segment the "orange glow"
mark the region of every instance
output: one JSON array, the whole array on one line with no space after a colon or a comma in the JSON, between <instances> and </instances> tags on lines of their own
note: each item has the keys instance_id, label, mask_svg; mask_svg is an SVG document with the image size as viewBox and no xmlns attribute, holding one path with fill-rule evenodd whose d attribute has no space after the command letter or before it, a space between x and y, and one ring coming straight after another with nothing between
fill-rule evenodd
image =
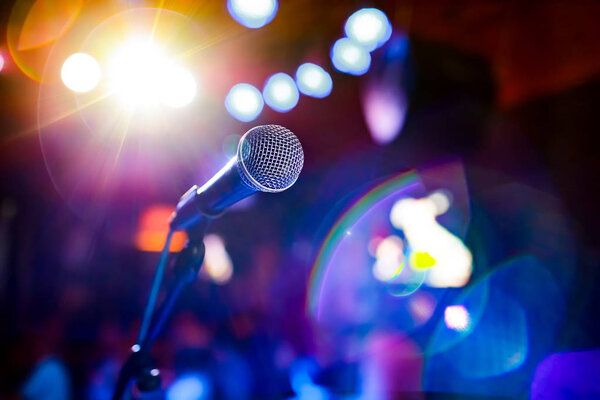
<instances>
[{"instance_id":1,"label":"orange glow","mask_svg":"<svg viewBox=\"0 0 600 400\"><path fill-rule=\"evenodd\" d=\"M17 49L20 51L29 50L49 44L64 34L72 25L78 16L82 6L82 0L37 0L30 9L22 28L19 37Z\"/></svg>"},{"instance_id":2,"label":"orange glow","mask_svg":"<svg viewBox=\"0 0 600 400\"><path fill-rule=\"evenodd\" d=\"M171 206L165 205L154 205L146 208L142 213L139 220L138 227L135 237L135 247L142 251L155 252L162 251L169 229L169 223L171 215L175 209ZM173 236L169 250L172 252L180 251L183 247L187 239L185 232L176 232Z\"/></svg>"}]
</instances>

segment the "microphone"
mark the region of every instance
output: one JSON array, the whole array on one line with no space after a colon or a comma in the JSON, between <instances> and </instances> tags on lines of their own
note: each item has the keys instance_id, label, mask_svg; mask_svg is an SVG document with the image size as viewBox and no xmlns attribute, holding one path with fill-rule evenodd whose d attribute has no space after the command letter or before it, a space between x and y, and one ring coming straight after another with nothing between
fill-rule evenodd
<instances>
[{"instance_id":1,"label":"microphone","mask_svg":"<svg viewBox=\"0 0 600 400\"><path fill-rule=\"evenodd\" d=\"M304 161L304 155L302 147L298 139L290 130L278 125L264 125L255 127L246 132L240 140L236 155L226 165L201 187L194 185L180 198L175 211L171 218L170 227L172 231L187 230L201 222L220 216L227 207L259 191L275 193L286 190L294 184L302 169Z\"/></svg>"}]
</instances>

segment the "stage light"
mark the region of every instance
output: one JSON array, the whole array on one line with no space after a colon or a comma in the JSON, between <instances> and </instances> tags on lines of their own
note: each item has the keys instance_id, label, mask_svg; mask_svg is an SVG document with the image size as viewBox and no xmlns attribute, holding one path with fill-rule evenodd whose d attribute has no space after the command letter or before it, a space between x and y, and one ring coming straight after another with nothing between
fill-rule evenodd
<instances>
[{"instance_id":1,"label":"stage light","mask_svg":"<svg viewBox=\"0 0 600 400\"><path fill-rule=\"evenodd\" d=\"M433 287L462 287L468 282L472 269L472 254L460 239L447 230L437 222L436 217L445 213L450 205L450 199L444 191L436 191L429 196L421 199L407 198L398 201L393 206L390 215L390 220L393 226L402 230L411 249L409 265L415 270L427 270L426 285Z\"/></svg>"},{"instance_id":2,"label":"stage light","mask_svg":"<svg viewBox=\"0 0 600 400\"><path fill-rule=\"evenodd\" d=\"M469 327L470 323L470 317L469 313L466 308L462 305L456 305L452 306L447 306L444 313L444 320L447 327L454 330L461 331L465 331Z\"/></svg>"},{"instance_id":3,"label":"stage light","mask_svg":"<svg viewBox=\"0 0 600 400\"><path fill-rule=\"evenodd\" d=\"M183 376L175 381L168 389L166 395L167 400L201 400L210 398L210 383L204 376L197 374L192 374Z\"/></svg>"},{"instance_id":4,"label":"stage light","mask_svg":"<svg viewBox=\"0 0 600 400\"><path fill-rule=\"evenodd\" d=\"M343 38L336 41L331 51L331 57L334 67L338 70L342 72L354 75L362 75L368 71L371 63L371 57L368 51L360 45L348 38Z\"/></svg>"},{"instance_id":5,"label":"stage light","mask_svg":"<svg viewBox=\"0 0 600 400\"><path fill-rule=\"evenodd\" d=\"M392 31L392 27L385 13L375 8L364 8L357 11L349 17L345 25L345 32L348 38L352 39L369 51L371 51L381 46L390 38Z\"/></svg>"},{"instance_id":6,"label":"stage light","mask_svg":"<svg viewBox=\"0 0 600 400\"><path fill-rule=\"evenodd\" d=\"M404 266L404 256L403 243L401 238L392 235L380 241L376 250L376 257L377 259L373 267L373 273L375 278L381 281L387 281L397 276Z\"/></svg>"},{"instance_id":7,"label":"stage light","mask_svg":"<svg viewBox=\"0 0 600 400\"><path fill-rule=\"evenodd\" d=\"M162 249L166 240L169 229L169 221L171 216L175 210L175 206L158 204L149 206L143 210L140 216L137 229L134 240L134 244L138 250L149 252L160 252ZM173 234L170 245L170 251L175 252L182 250L187 239L185 232L180 231Z\"/></svg>"},{"instance_id":8,"label":"stage light","mask_svg":"<svg viewBox=\"0 0 600 400\"><path fill-rule=\"evenodd\" d=\"M201 270L201 273L205 274L217 284L225 284L230 280L233 274L233 263L228 253L227 253L223 239L217 235L213 234L209 234L204 239L204 243L206 250L204 264Z\"/></svg>"},{"instance_id":9,"label":"stage light","mask_svg":"<svg viewBox=\"0 0 600 400\"><path fill-rule=\"evenodd\" d=\"M66 87L75 92L84 93L93 90L98 84L102 75L101 67L93 56L83 53L75 53L68 57L63 64L61 71L61 78Z\"/></svg>"},{"instance_id":10,"label":"stage light","mask_svg":"<svg viewBox=\"0 0 600 400\"><path fill-rule=\"evenodd\" d=\"M365 92L362 103L364 116L372 138L378 145L385 145L390 143L400 134L406 118L408 106L408 102L404 93L392 85L370 83Z\"/></svg>"},{"instance_id":11,"label":"stage light","mask_svg":"<svg viewBox=\"0 0 600 400\"><path fill-rule=\"evenodd\" d=\"M278 73L271 76L266 83L263 90L263 96L266 103L274 110L280 112L286 112L291 110L297 105L299 98L299 93L295 81L288 75L284 73Z\"/></svg>"},{"instance_id":12,"label":"stage light","mask_svg":"<svg viewBox=\"0 0 600 400\"><path fill-rule=\"evenodd\" d=\"M5 62L4 58L2 54L0 54L0 71L1 73L4 67Z\"/></svg>"},{"instance_id":13,"label":"stage light","mask_svg":"<svg viewBox=\"0 0 600 400\"><path fill-rule=\"evenodd\" d=\"M296 74L296 82L300 92L308 96L319 98L323 98L329 95L332 89L332 79L329 73L325 71L322 67L312 63L305 63L298 68Z\"/></svg>"},{"instance_id":14,"label":"stage light","mask_svg":"<svg viewBox=\"0 0 600 400\"><path fill-rule=\"evenodd\" d=\"M277 0L228 0L227 4L228 10L234 19L241 24L249 28L260 28L272 21L277 12L278 4Z\"/></svg>"},{"instance_id":15,"label":"stage light","mask_svg":"<svg viewBox=\"0 0 600 400\"><path fill-rule=\"evenodd\" d=\"M133 108L155 106L161 101L161 93L168 84L170 66L166 56L159 47L151 43L150 38L137 38L129 41L115 51L109 62L108 78L111 91L116 94L120 102L124 105Z\"/></svg>"},{"instance_id":16,"label":"stage light","mask_svg":"<svg viewBox=\"0 0 600 400\"><path fill-rule=\"evenodd\" d=\"M179 108L191 103L195 96L197 91L196 82L192 74L182 66L173 65L167 68L164 84L161 90L161 95L160 95L162 103L173 108Z\"/></svg>"},{"instance_id":17,"label":"stage light","mask_svg":"<svg viewBox=\"0 0 600 400\"><path fill-rule=\"evenodd\" d=\"M261 112L264 106L264 102L260 91L252 85L245 83L241 83L236 85L231 89L226 97L225 106L230 114L237 119L243 122L248 122L256 119Z\"/></svg>"}]
</instances>

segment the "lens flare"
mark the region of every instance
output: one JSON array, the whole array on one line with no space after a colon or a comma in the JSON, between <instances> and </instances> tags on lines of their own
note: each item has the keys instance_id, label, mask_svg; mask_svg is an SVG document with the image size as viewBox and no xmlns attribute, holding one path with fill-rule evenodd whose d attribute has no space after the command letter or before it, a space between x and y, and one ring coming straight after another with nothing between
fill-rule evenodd
<instances>
[{"instance_id":1,"label":"lens flare","mask_svg":"<svg viewBox=\"0 0 600 400\"><path fill-rule=\"evenodd\" d=\"M264 106L264 102L260 91L252 85L245 83L241 83L236 85L231 89L226 97L225 106L230 114L237 119L243 122L248 122L256 119L261 112Z\"/></svg>"},{"instance_id":2,"label":"lens flare","mask_svg":"<svg viewBox=\"0 0 600 400\"><path fill-rule=\"evenodd\" d=\"M227 4L228 10L232 17L241 24L249 28L260 28L272 21L277 13L278 4L277 0L228 0Z\"/></svg>"},{"instance_id":3,"label":"lens flare","mask_svg":"<svg viewBox=\"0 0 600 400\"><path fill-rule=\"evenodd\" d=\"M142 37L132 39L117 49L109 61L108 82L111 91L115 93L122 105L134 108L140 106L145 107L157 105L161 99L161 89L166 85L165 80L169 70L168 60L163 50L151 42L149 38Z\"/></svg>"},{"instance_id":4,"label":"lens flare","mask_svg":"<svg viewBox=\"0 0 600 400\"><path fill-rule=\"evenodd\" d=\"M312 63L305 63L298 68L296 74L296 82L300 92L308 96L319 98L327 97L332 92L332 79L329 73L319 66Z\"/></svg>"},{"instance_id":5,"label":"lens flare","mask_svg":"<svg viewBox=\"0 0 600 400\"><path fill-rule=\"evenodd\" d=\"M164 84L161 90L161 95L160 95L162 103L172 108L180 108L189 104L192 102L196 95L197 91L196 81L191 73L185 67L174 65L169 67L166 73Z\"/></svg>"},{"instance_id":6,"label":"lens flare","mask_svg":"<svg viewBox=\"0 0 600 400\"><path fill-rule=\"evenodd\" d=\"M267 81L263 90L264 101L274 110L280 112L287 112L294 108L297 104L299 99L299 93L294 80L288 75L284 73L277 73L270 77Z\"/></svg>"},{"instance_id":7,"label":"lens flare","mask_svg":"<svg viewBox=\"0 0 600 400\"><path fill-rule=\"evenodd\" d=\"M345 25L345 32L348 38L352 39L370 52L381 46L390 38L392 31L392 27L385 13L378 9L372 8L364 8L357 11L349 17Z\"/></svg>"},{"instance_id":8,"label":"lens flare","mask_svg":"<svg viewBox=\"0 0 600 400\"><path fill-rule=\"evenodd\" d=\"M61 70L61 78L65 86L74 92L83 93L93 90L98 84L102 76L102 73L100 65L96 59L90 55L85 53L75 53L67 58L64 63Z\"/></svg>"},{"instance_id":9,"label":"lens flare","mask_svg":"<svg viewBox=\"0 0 600 400\"><path fill-rule=\"evenodd\" d=\"M371 61L371 57L368 51L359 44L348 38L343 38L336 41L331 51L331 57L334 67L341 72L353 75L362 75L366 73L370 67Z\"/></svg>"},{"instance_id":10,"label":"lens flare","mask_svg":"<svg viewBox=\"0 0 600 400\"><path fill-rule=\"evenodd\" d=\"M345 233L349 231L372 211L386 201L391 202L397 197L401 197L419 185L419 176L413 172L395 176L381 183L359 198L344 211L333 225L326 236L320 248L312 268L307 294L306 305L308 311L318 319L321 317L323 305L322 298L328 282L327 277L337 251L346 240L351 240L353 236ZM400 274L394 280L398 279L406 279L406 283L402 283L402 288L398 288L393 294L399 296L409 295L420 287L424 274L415 273L409 268L402 268ZM404 278L404 272L411 275Z\"/></svg>"}]
</instances>

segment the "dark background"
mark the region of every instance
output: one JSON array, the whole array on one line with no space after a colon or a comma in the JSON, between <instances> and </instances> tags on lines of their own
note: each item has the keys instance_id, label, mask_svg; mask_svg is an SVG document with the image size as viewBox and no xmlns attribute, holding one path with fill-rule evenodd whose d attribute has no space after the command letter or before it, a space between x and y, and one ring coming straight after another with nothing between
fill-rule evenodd
<instances>
[{"instance_id":1,"label":"dark background","mask_svg":"<svg viewBox=\"0 0 600 400\"><path fill-rule=\"evenodd\" d=\"M448 159L458 159L464 166L473 208L468 246L490 238L481 232L493 230L496 241L488 251L488 267L525 248L518 239L525 220L519 214L525 203L539 219L531 236L544 246L568 249L568 263L558 259L551 269L565 292L564 311L550 345L538 354L595 349L600 345L598 247L600 193L597 136L600 126L596 105L600 104L600 3L594 1L502 2L328 2L301 0L282 3L275 21L259 31L245 32L231 21L222 3L199 4L193 18L207 30L238 30L208 52L228 54L240 46L240 53L214 62L227 68L217 80L221 97L216 97L200 130L187 133L186 140L206 149L184 152L185 164L171 158L166 169L150 179L150 185L114 175L109 192L92 200L69 197L51 181L36 125L38 85L8 62L0 77L0 397L13 398L38 361L51 353L61 357L72 377L76 398L85 398L91 377L106 357L122 360L133 340L158 254L137 251L131 241L141 210L154 203L173 204L188 187L216 171L215 164L204 164L203 155L219 147L226 132L241 134L254 125L275 122L296 132L305 149L305 168L296 186L280 195L259 195L249 208L230 212L210 227L224 238L236 269L232 281L222 287L200 280L178 301L178 313L155 351L160 366L171 372L192 365L218 372L218 354L233 348L247 360L252 398L280 398L293 395L285 368L278 365L281 354L310 355L320 353L316 330L305 310L306 291L313 262L331 222L352 198L381 178ZM386 147L373 144L361 110L361 91L386 68L388 46L375 51L371 71L361 78L335 73L328 59L329 46L340 36L345 18L361 6L376 5L388 14L395 30L407 35L409 46L401 81L411 100L402 133ZM301 97L298 107L284 115L265 109L257 121L243 125L218 108L229 86L239 79L260 85L267 76L279 70L290 70L305 59L319 60L334 77L333 93L324 100ZM346 369L332 361L322 367L323 386L351 393L361 380L351 362ZM489 197L494 188L513 183L519 201L511 205ZM559 210L567 234L553 232L554 211ZM12 5L6 1L2 6L2 29L8 26ZM532 379L534 361L522 373L526 382ZM515 395L490 387L487 396ZM529 193L543 193L553 207ZM177 137L160 142L178 148ZM472 392L461 386L441 392ZM195 349L181 353L191 342Z\"/></svg>"}]
</instances>

